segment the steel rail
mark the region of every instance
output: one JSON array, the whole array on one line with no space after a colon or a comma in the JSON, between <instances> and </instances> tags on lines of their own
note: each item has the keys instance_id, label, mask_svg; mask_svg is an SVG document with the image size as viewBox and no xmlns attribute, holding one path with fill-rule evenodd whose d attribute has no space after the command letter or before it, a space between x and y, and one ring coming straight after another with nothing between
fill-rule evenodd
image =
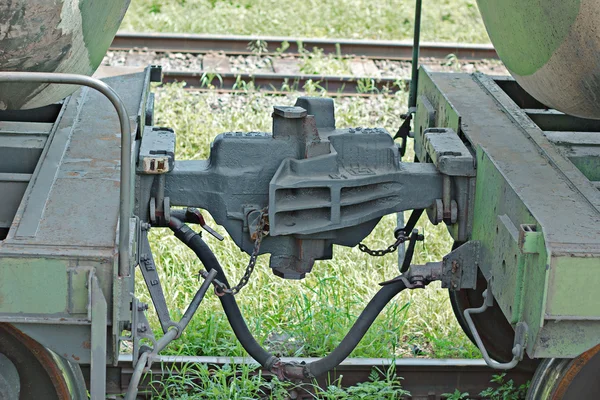
<instances>
[{"instance_id":1,"label":"steel rail","mask_svg":"<svg viewBox=\"0 0 600 400\"><path fill-rule=\"evenodd\" d=\"M348 358L327 377L323 377L317 381L323 387L340 378L343 386L346 387L369 381L369 377L375 367L383 373L394 366L396 376L401 377L402 388L411 392L411 399L440 399L443 393L451 393L456 389L470 393L469 398L477 399L480 392L493 385L489 381L497 372L487 366L483 360L453 359L431 359L405 358L396 360L379 358ZM139 396L151 394L150 383L164 380L171 376L176 376L185 368L197 363L217 368L232 364L255 367L267 380L271 377L271 373L259 370L258 365L252 358L234 357L161 356L152 365L151 374L147 374L141 381L139 389ZM107 372L107 394L119 394L125 392L134 372L131 355L122 355L116 366L109 366ZM517 386L531 379L532 373L515 370L507 371L506 379L512 379ZM315 358L283 358L284 361L311 362ZM83 366L84 375L89 382L89 367ZM298 399L302 398L302 390L297 390Z\"/></svg>"},{"instance_id":2,"label":"steel rail","mask_svg":"<svg viewBox=\"0 0 600 400\"><path fill-rule=\"evenodd\" d=\"M333 54L346 56L350 55L372 59L401 60L410 60L413 52L413 43L400 41L336 39L302 38L267 36L241 36L198 34L160 33L140 33L118 32L110 46L111 50L130 50L134 48L145 48L152 51L161 52L201 53L216 52L223 52L228 55L250 55L255 53L247 47L250 42L260 42L267 46L260 54L274 54L299 55L303 49L310 50L317 48L322 49L325 54ZM444 58L451 54L462 60L498 59L498 55L491 44L472 44L429 42L422 42L420 48L420 53L422 58Z\"/></svg>"},{"instance_id":3,"label":"steel rail","mask_svg":"<svg viewBox=\"0 0 600 400\"><path fill-rule=\"evenodd\" d=\"M247 85L251 83L254 89L272 93L281 93L302 90L311 85L318 89L322 88L331 95L355 95L379 93L383 92L390 93L406 89L411 79L403 78L388 78L356 77L348 75L339 76L321 75L303 75L268 73L211 73L199 71L163 71L163 83L186 82L186 88L202 90L214 87L217 91L236 92L243 92Z\"/></svg>"}]
</instances>

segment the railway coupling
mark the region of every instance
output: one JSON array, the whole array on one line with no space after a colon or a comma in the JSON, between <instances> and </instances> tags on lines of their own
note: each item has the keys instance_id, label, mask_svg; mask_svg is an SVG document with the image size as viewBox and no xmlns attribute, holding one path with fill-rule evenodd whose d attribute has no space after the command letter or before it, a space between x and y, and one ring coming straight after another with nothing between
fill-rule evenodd
<instances>
[{"instance_id":1,"label":"railway coupling","mask_svg":"<svg viewBox=\"0 0 600 400\"><path fill-rule=\"evenodd\" d=\"M425 238L415 227L424 210L434 224L445 223L454 229L459 238L468 231L469 219L468 208L469 192L475 172L474 158L455 132L446 129L432 130L426 134L428 162L402 162L402 151L387 131L381 128L336 128L333 99L300 97L293 106L274 106L272 133L252 132L228 132L215 137L208 160L187 161L175 160L175 133L168 129L154 128L147 130L141 140L138 163L139 193L140 215L149 217L141 225L140 266L165 335L160 341L154 340L144 315L145 307L139 308L139 320L146 327L143 334L133 332L135 371L129 393L134 397L142 371L149 366L169 334L168 341L178 337L181 331L170 330L171 322L148 242L148 230L152 227L167 227L196 254L206 270L200 275L206 279L198 293L204 295L207 282L211 282L237 338L249 354L265 368L283 380L298 380L315 378L339 365L354 349L383 308L402 290L423 288L433 281L442 280L444 286L456 289L474 287L476 274L459 268L455 257L424 265L411 265L415 244ZM314 268L316 260L332 259L334 245L353 247L359 244L361 250L373 256L382 256L408 244L399 266L400 275L381 284L381 289L368 304L344 339L331 354L315 362L301 365L286 363L260 346L246 325L234 296L250 281L259 254L269 254L269 265L274 274L285 279L301 279ZM234 286L230 285L222 266L201 235L187 224L195 224L220 241L224 239L208 226L199 209L206 210L240 248L251 256L242 280ZM406 225L398 227L390 236L395 241L385 250L371 250L361 242L385 215L414 209ZM137 344L143 338L155 341L154 349L146 348ZM521 350L514 358L518 362L523 355Z\"/></svg>"}]
</instances>

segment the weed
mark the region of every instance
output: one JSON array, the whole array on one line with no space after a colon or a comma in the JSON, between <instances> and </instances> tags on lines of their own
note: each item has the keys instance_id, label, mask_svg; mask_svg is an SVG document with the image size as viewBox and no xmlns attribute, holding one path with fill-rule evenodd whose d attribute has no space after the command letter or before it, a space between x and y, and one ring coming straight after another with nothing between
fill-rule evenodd
<instances>
[{"instance_id":1,"label":"weed","mask_svg":"<svg viewBox=\"0 0 600 400\"><path fill-rule=\"evenodd\" d=\"M346 388L342 386L343 376L323 388L316 384L313 385L314 395L316 399L334 400L341 399L364 399L393 400L402 398L406 396L410 396L410 392L403 389L400 382L401 378L396 375L395 369L392 365L387 371L383 372L376 368L371 371L368 381L359 383L355 386L351 386Z\"/></svg>"},{"instance_id":2,"label":"weed","mask_svg":"<svg viewBox=\"0 0 600 400\"><path fill-rule=\"evenodd\" d=\"M256 89L255 85L253 81L247 81L243 80L241 76L239 74L236 78L236 81L232 87L233 90L241 90L247 93L256 90Z\"/></svg>"},{"instance_id":3,"label":"weed","mask_svg":"<svg viewBox=\"0 0 600 400\"><path fill-rule=\"evenodd\" d=\"M223 80L220 74L212 72L204 72L201 77L200 80L200 85L202 88L206 88L210 89L215 88L215 87L212 82L213 82L215 78L220 82L220 86L224 85L223 84Z\"/></svg>"},{"instance_id":4,"label":"weed","mask_svg":"<svg viewBox=\"0 0 600 400\"><path fill-rule=\"evenodd\" d=\"M456 55L454 54L450 54L445 57L444 63L443 61L442 65L453 68L457 72L461 70L461 65L460 61Z\"/></svg>"},{"instance_id":5,"label":"weed","mask_svg":"<svg viewBox=\"0 0 600 400\"><path fill-rule=\"evenodd\" d=\"M305 83L303 87L304 92L309 96L313 96L318 95L322 96L326 94L327 90L327 89L320 85L321 81L315 80L314 82L312 79L308 79Z\"/></svg>"},{"instance_id":6,"label":"weed","mask_svg":"<svg viewBox=\"0 0 600 400\"><path fill-rule=\"evenodd\" d=\"M288 41L285 40L281 42L281 47L278 47L275 52L276 57L277 56L281 56L288 48L289 50L290 45Z\"/></svg>"},{"instance_id":7,"label":"weed","mask_svg":"<svg viewBox=\"0 0 600 400\"><path fill-rule=\"evenodd\" d=\"M374 78L360 78L357 82L357 92L360 93L379 93L379 89L377 88L376 79Z\"/></svg>"},{"instance_id":8,"label":"weed","mask_svg":"<svg viewBox=\"0 0 600 400\"><path fill-rule=\"evenodd\" d=\"M161 12L161 2L156 0L152 0L148 5L148 9L149 13L153 14L157 14Z\"/></svg>"},{"instance_id":9,"label":"weed","mask_svg":"<svg viewBox=\"0 0 600 400\"><path fill-rule=\"evenodd\" d=\"M312 52L307 51L303 49L301 50L300 71L305 74L341 75L351 75L350 66L349 68L348 60L344 59L341 55L324 54L323 49L318 48L314 48Z\"/></svg>"},{"instance_id":10,"label":"weed","mask_svg":"<svg viewBox=\"0 0 600 400\"><path fill-rule=\"evenodd\" d=\"M445 393L441 395L447 400L468 400L469 396L469 392L462 392L458 389L454 389L456 390L452 393Z\"/></svg>"},{"instance_id":11,"label":"weed","mask_svg":"<svg viewBox=\"0 0 600 400\"><path fill-rule=\"evenodd\" d=\"M263 53L264 54L268 52L268 43L264 40L256 39L258 40L251 41L247 46L250 51L254 54L260 57Z\"/></svg>"},{"instance_id":12,"label":"weed","mask_svg":"<svg viewBox=\"0 0 600 400\"><path fill-rule=\"evenodd\" d=\"M493 376L490 382L499 386L493 388L491 387L480 393L481 397L491 400L518 400L525 399L529 386L530 382L516 387L512 379L507 381L505 379L506 374L502 373Z\"/></svg>"},{"instance_id":13,"label":"weed","mask_svg":"<svg viewBox=\"0 0 600 400\"><path fill-rule=\"evenodd\" d=\"M280 382L276 377L266 381L257 368L246 365L229 364L219 368L201 364L185 364L180 368L172 371L164 381L152 381L151 386L154 392L152 398L175 399L213 399L217 400L250 399L282 399L287 397L288 390L293 387L293 384Z\"/></svg>"}]
</instances>

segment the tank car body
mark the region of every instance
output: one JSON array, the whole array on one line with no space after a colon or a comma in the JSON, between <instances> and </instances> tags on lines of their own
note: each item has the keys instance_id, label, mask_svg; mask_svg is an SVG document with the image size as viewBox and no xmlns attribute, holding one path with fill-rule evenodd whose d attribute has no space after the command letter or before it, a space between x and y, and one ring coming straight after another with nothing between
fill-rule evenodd
<instances>
[{"instance_id":1,"label":"tank car body","mask_svg":"<svg viewBox=\"0 0 600 400\"><path fill-rule=\"evenodd\" d=\"M100 64L120 24L129 4L130 0L111 0L103 1L81 0L60 0L56 1L34 0L18 0L8 1L2 0L0 4L0 71L50 72L92 75ZM0 109L27 109L45 106L61 100L76 90L76 86L29 83L2 83L0 87Z\"/></svg>"},{"instance_id":2,"label":"tank car body","mask_svg":"<svg viewBox=\"0 0 600 400\"><path fill-rule=\"evenodd\" d=\"M513 76L526 91L543 104L569 114L587 118L600 119L600 103L597 98L600 91L600 32L597 25L600 20L600 3L594 0L505 0L501 1L489 0L477 0L478 5L490 38L500 57Z\"/></svg>"}]
</instances>

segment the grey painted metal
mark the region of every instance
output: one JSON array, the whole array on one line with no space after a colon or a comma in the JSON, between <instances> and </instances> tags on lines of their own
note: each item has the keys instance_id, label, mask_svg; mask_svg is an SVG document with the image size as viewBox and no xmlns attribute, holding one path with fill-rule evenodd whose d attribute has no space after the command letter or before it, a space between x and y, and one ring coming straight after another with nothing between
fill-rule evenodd
<instances>
[{"instance_id":1,"label":"grey painted metal","mask_svg":"<svg viewBox=\"0 0 600 400\"><path fill-rule=\"evenodd\" d=\"M480 74L475 75L476 80L480 82L485 90L497 99L500 105L507 113L511 121L517 124L526 137L530 138L544 157L552 166L557 171L574 186L576 191L597 211L597 216L600 216L600 192L590 185L589 180L575 165L563 157L557 149L546 137L541 130L545 130L537 124L532 117L533 113L523 110L512 101L507 94L497 90L497 86L491 77ZM588 120L581 118L571 117L556 111L548 111L550 115L567 117L571 121L575 120L584 121L588 121L596 130L600 131L600 121ZM555 118L552 124L556 130L562 130ZM564 130L573 130L574 124L570 123L569 128Z\"/></svg>"},{"instance_id":2,"label":"grey painted metal","mask_svg":"<svg viewBox=\"0 0 600 400\"><path fill-rule=\"evenodd\" d=\"M330 143L332 153L302 160L285 159L271 181L269 192L269 216L271 236L292 235L306 235L351 227L394 212L429 207L441 194L442 177L433 164L399 163L397 148L386 131L365 129L355 131L351 129L334 132L321 142Z\"/></svg>"},{"instance_id":3,"label":"grey painted metal","mask_svg":"<svg viewBox=\"0 0 600 400\"><path fill-rule=\"evenodd\" d=\"M31 174L17 173L0 173L0 193L2 193L2 206L0 209L0 228L9 228L11 225L15 214L18 208L24 193L31 178Z\"/></svg>"},{"instance_id":4,"label":"grey painted metal","mask_svg":"<svg viewBox=\"0 0 600 400\"><path fill-rule=\"evenodd\" d=\"M477 275L480 253L480 242L476 241L469 241L455 249L443 258L443 267L442 286L451 290L470 289L476 289Z\"/></svg>"},{"instance_id":5,"label":"grey painted metal","mask_svg":"<svg viewBox=\"0 0 600 400\"><path fill-rule=\"evenodd\" d=\"M575 131L600 132L600 120L594 120L582 118L566 114L556 110L544 108L523 108L523 112L542 130L569 131Z\"/></svg>"},{"instance_id":6,"label":"grey painted metal","mask_svg":"<svg viewBox=\"0 0 600 400\"><path fill-rule=\"evenodd\" d=\"M404 262L406 250L405 245L405 243L401 243L397 248L398 260L398 269L401 270ZM396 229L402 229L405 227L405 223L404 212L402 211L403 212L398 212L396 215Z\"/></svg>"},{"instance_id":7,"label":"grey painted metal","mask_svg":"<svg viewBox=\"0 0 600 400\"><path fill-rule=\"evenodd\" d=\"M175 134L172 129L159 127L146 127L143 134L138 154L138 172L146 174L162 174L170 172L174 168L175 154L175 145L176 141ZM159 201L159 204L163 203Z\"/></svg>"},{"instance_id":8,"label":"grey painted metal","mask_svg":"<svg viewBox=\"0 0 600 400\"><path fill-rule=\"evenodd\" d=\"M43 160L37 166L34 172L36 183L28 195L29 201L27 205L27 213L20 218L20 222L15 235L17 237L34 237L38 231L44 208L53 185L55 181L57 172L55 166L64 156L68 144L71 139L73 133L72 129L63 129L63 123L69 121L73 121L77 118L78 110L71 107L67 110L62 108L59 117L59 123L55 123L52 129L46 146L39 157Z\"/></svg>"},{"instance_id":9,"label":"grey painted metal","mask_svg":"<svg viewBox=\"0 0 600 400\"><path fill-rule=\"evenodd\" d=\"M125 400L134 400L137 398L138 390L139 383L141 379L149 357L149 352L143 352L137 361L137 364L134 370L125 396Z\"/></svg>"},{"instance_id":10,"label":"grey painted metal","mask_svg":"<svg viewBox=\"0 0 600 400\"><path fill-rule=\"evenodd\" d=\"M25 318L21 321L12 324L18 329L37 342L44 343L45 347L57 354L61 355L71 363L82 364L91 364L91 338L90 321L87 317L76 323L69 321L68 325L57 319L40 322L43 318L39 318L39 320L34 322L32 318ZM105 351L110 354L111 349L107 347Z\"/></svg>"},{"instance_id":11,"label":"grey painted metal","mask_svg":"<svg viewBox=\"0 0 600 400\"><path fill-rule=\"evenodd\" d=\"M171 320L167 304L164 295L158 272L152 254L148 238L148 230L143 228L139 244L140 270L145 281L147 287L163 332L166 333L172 321Z\"/></svg>"},{"instance_id":12,"label":"grey painted metal","mask_svg":"<svg viewBox=\"0 0 600 400\"><path fill-rule=\"evenodd\" d=\"M0 121L0 173L10 173L31 174L35 169L36 165L45 146L50 133L53 127L53 123L33 122Z\"/></svg>"},{"instance_id":13,"label":"grey painted metal","mask_svg":"<svg viewBox=\"0 0 600 400\"><path fill-rule=\"evenodd\" d=\"M118 32L113 41L110 50L130 50L134 48L145 48L151 51L164 52L175 52L204 53L221 51L226 54L253 55L247 44L259 41L267 43L267 54L276 54L278 49L282 49L285 42L289 45L282 53L288 55L300 55L300 50L318 48L323 50L324 54L334 54L353 55L375 59L402 60L411 60L415 43L398 41L341 39L284 37L268 36L245 36L223 35L168 33L150 33ZM420 46L421 57L442 58L454 53L458 59L465 60L498 59L497 53L490 44L472 44L437 42L422 42Z\"/></svg>"},{"instance_id":14,"label":"grey painted metal","mask_svg":"<svg viewBox=\"0 0 600 400\"><path fill-rule=\"evenodd\" d=\"M106 394L106 368L107 318L108 306L102 290L99 285L98 279L92 271L89 275L90 305L89 309L91 324L91 368L90 395L92 400L100 400L105 398Z\"/></svg>"},{"instance_id":15,"label":"grey painted metal","mask_svg":"<svg viewBox=\"0 0 600 400\"><path fill-rule=\"evenodd\" d=\"M452 176L472 177L476 175L475 164L475 160L473 156L459 137L454 130L443 128L429 128L424 131L424 148L431 162L438 168L440 172L449 177Z\"/></svg>"},{"instance_id":16,"label":"grey painted metal","mask_svg":"<svg viewBox=\"0 0 600 400\"><path fill-rule=\"evenodd\" d=\"M0 353L0 398L9 400L12 399L18 399L20 392L20 379L18 371L12 361L2 353Z\"/></svg>"},{"instance_id":17,"label":"grey painted metal","mask_svg":"<svg viewBox=\"0 0 600 400\"><path fill-rule=\"evenodd\" d=\"M364 128L335 129L333 103L331 99L313 98L300 98L294 107L275 107L273 115L273 133L226 133L218 136L212 145L209 161L178 161L171 173L166 174L165 198L169 198L172 205L197 207L207 209L218 223L224 226L238 246L250 254L253 249L251 216L268 206L270 235L263 240L259 253L271 253L270 266L277 275L298 280L311 270L315 260L332 258L332 244L355 246L372 230L382 216L398 211L429 207L437 198L442 198L442 176L433 164L401 163L396 145L386 130Z\"/></svg>"},{"instance_id":18,"label":"grey painted metal","mask_svg":"<svg viewBox=\"0 0 600 400\"><path fill-rule=\"evenodd\" d=\"M500 370L509 370L517 366L518 362L522 360L525 349L527 333L527 325L521 322L517 325L513 348L512 350L513 356L512 360L506 363L501 363L494 360L490 357L473 322L472 314L480 314L485 312L488 308L493 306L494 304L493 296L491 296L487 288L483 293L483 305L477 308L472 308L464 310L464 316L466 321L478 347L482 354L484 361L492 368Z\"/></svg>"},{"instance_id":19,"label":"grey painted metal","mask_svg":"<svg viewBox=\"0 0 600 400\"><path fill-rule=\"evenodd\" d=\"M48 136L53 127L53 123L43 122L34 122L12 121L0 121L0 135L43 135Z\"/></svg>"},{"instance_id":20,"label":"grey painted metal","mask_svg":"<svg viewBox=\"0 0 600 400\"><path fill-rule=\"evenodd\" d=\"M121 276L128 276L130 273L129 250L130 235L129 228L131 208L131 146L132 142L129 116L121 98L110 86L100 80L82 75L32 72L0 72L0 82L24 82L47 83L81 85L93 88L101 93L111 101L118 115L121 131L120 199L119 204L120 210L119 233L119 272Z\"/></svg>"},{"instance_id":21,"label":"grey painted metal","mask_svg":"<svg viewBox=\"0 0 600 400\"><path fill-rule=\"evenodd\" d=\"M0 173L12 172L29 174L33 172L47 140L47 135L27 135L23 136L17 135L4 135L0 134Z\"/></svg>"},{"instance_id":22,"label":"grey painted metal","mask_svg":"<svg viewBox=\"0 0 600 400\"><path fill-rule=\"evenodd\" d=\"M119 338L131 317L130 304L134 278L118 276L117 241L119 219L120 163L121 155L120 140L124 136L112 103L97 91L82 88L52 112L41 111L42 117L23 110L1 113L0 138L35 138L44 134L48 139L35 171L25 176L29 184L7 237L0 241L0 293L10 301L0 302L0 321L9 322L42 345L74 363L97 363L104 372L107 362L117 362ZM129 69L105 80L119 93L128 114L135 117L127 120L127 124L141 132L145 114L145 94L148 87L144 73ZM105 301L102 317L88 315L90 285L86 278L93 270L97 280L96 294L102 293ZM33 228L33 236L19 236L19 228L24 228Z\"/></svg>"}]
</instances>

